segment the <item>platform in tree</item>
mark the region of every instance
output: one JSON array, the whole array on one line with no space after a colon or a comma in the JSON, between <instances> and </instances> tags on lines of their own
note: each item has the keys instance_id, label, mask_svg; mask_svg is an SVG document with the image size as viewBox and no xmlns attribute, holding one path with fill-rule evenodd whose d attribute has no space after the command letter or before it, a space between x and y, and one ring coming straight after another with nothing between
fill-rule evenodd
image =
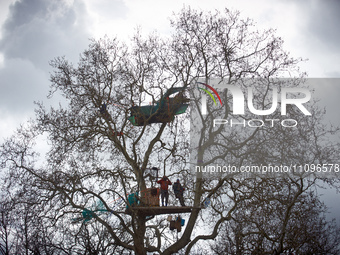
<instances>
[{"instance_id":1,"label":"platform in tree","mask_svg":"<svg viewBox=\"0 0 340 255\"><path fill-rule=\"evenodd\" d=\"M184 206L182 207L176 206L156 207L147 207L135 206L137 207L132 207L130 213L132 212L132 211L142 215L149 216L165 214L188 213L189 213L192 211L193 207Z\"/></svg>"}]
</instances>

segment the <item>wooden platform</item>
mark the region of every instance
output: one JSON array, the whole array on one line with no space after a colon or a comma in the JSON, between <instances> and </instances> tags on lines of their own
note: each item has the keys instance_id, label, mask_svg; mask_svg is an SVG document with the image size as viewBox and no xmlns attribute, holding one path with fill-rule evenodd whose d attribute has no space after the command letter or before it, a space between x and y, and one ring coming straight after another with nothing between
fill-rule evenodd
<instances>
[{"instance_id":1,"label":"wooden platform","mask_svg":"<svg viewBox=\"0 0 340 255\"><path fill-rule=\"evenodd\" d=\"M189 213L192 211L193 207L186 207L188 206L180 207L176 206L158 207L143 207L135 206L137 207L132 207L131 210L137 213L147 216L159 215L164 214L168 214L185 213Z\"/></svg>"}]
</instances>

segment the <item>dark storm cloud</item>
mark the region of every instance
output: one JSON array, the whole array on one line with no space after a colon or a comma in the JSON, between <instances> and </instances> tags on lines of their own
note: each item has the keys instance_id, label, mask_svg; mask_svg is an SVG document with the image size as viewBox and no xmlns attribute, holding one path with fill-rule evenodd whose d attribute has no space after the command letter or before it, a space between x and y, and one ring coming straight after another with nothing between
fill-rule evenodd
<instances>
[{"instance_id":1,"label":"dark storm cloud","mask_svg":"<svg viewBox=\"0 0 340 255\"><path fill-rule=\"evenodd\" d=\"M24 114L27 112L33 112L33 101L38 100L42 100L46 97L49 87L49 73L51 70L48 63L55 57L64 55L73 62L77 61L80 53L87 47L89 35L87 27L87 22L86 9L82 2L76 0L72 3L68 4L63 1L27 0L23 0L10 6L9 15L2 28L2 38L0 42L0 51L4 57L4 62L2 68L0 68L0 110L3 115L5 111L14 114Z\"/></svg>"}]
</instances>

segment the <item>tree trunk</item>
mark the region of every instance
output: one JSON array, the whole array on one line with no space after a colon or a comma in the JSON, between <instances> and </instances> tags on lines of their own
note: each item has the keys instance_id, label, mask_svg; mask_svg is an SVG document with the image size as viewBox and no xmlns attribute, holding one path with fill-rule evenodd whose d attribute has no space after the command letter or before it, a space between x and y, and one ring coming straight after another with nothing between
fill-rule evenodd
<instances>
[{"instance_id":1,"label":"tree trunk","mask_svg":"<svg viewBox=\"0 0 340 255\"><path fill-rule=\"evenodd\" d=\"M145 255L147 254L144 246L144 238L146 229L145 224L146 224L145 217L140 215L137 215L136 219L135 217L136 223L136 227L134 239L134 246L135 254L138 255Z\"/></svg>"}]
</instances>

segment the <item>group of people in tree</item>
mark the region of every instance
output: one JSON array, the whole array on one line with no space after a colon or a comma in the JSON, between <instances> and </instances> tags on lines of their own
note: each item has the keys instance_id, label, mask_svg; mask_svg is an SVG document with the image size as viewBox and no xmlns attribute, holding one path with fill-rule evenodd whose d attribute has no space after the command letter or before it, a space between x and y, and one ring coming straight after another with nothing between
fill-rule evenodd
<instances>
[{"instance_id":1,"label":"group of people in tree","mask_svg":"<svg viewBox=\"0 0 340 255\"><path fill-rule=\"evenodd\" d=\"M158 180L157 183L160 184L160 190L162 205L163 206L167 206L168 204L169 193L168 188L169 185L172 185L172 183L168 178L167 176L163 176L162 179ZM185 206L183 195L185 189L181 184L178 178L175 183L173 185L173 190L176 198L178 198L180 202L181 206ZM165 205L164 204L165 201Z\"/></svg>"}]
</instances>

